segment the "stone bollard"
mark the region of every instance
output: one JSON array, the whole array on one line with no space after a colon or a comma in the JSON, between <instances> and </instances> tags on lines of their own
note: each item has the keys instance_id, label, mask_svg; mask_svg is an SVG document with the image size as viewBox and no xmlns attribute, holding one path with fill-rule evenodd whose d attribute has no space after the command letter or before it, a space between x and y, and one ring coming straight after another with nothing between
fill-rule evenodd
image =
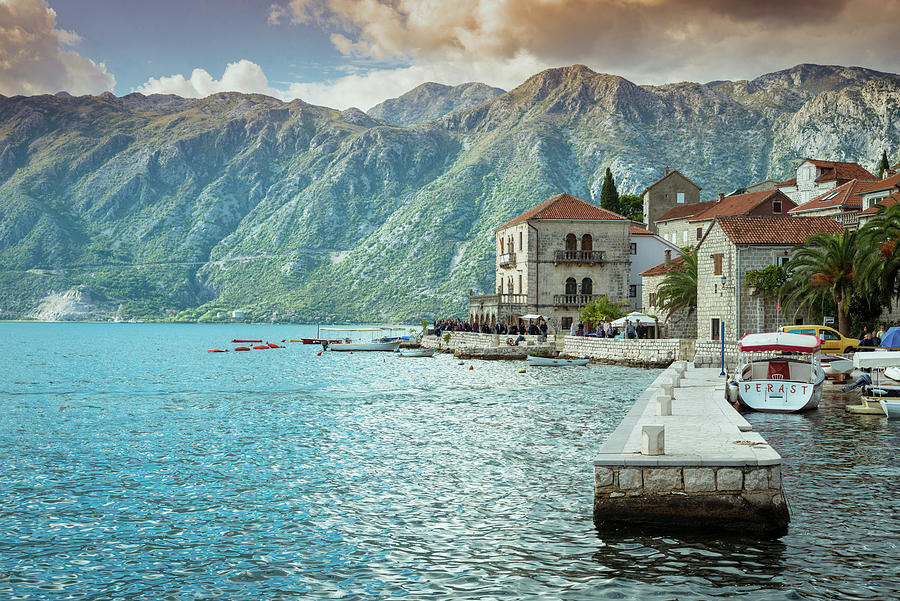
<instances>
[{"instance_id":1,"label":"stone bollard","mask_svg":"<svg viewBox=\"0 0 900 601\"><path fill-rule=\"evenodd\" d=\"M676 371L670 377L670 379L673 385L673 389L679 387L681 380L680 374Z\"/></svg>"},{"instance_id":2,"label":"stone bollard","mask_svg":"<svg viewBox=\"0 0 900 601\"><path fill-rule=\"evenodd\" d=\"M669 397L673 397L674 388L670 380L664 380L660 386L660 394L665 395Z\"/></svg>"},{"instance_id":3,"label":"stone bollard","mask_svg":"<svg viewBox=\"0 0 900 601\"><path fill-rule=\"evenodd\" d=\"M672 399L669 395L659 394L656 398L657 406L657 410L656 414L662 416L668 416L672 415Z\"/></svg>"},{"instance_id":4,"label":"stone bollard","mask_svg":"<svg viewBox=\"0 0 900 601\"><path fill-rule=\"evenodd\" d=\"M646 455L661 455L665 454L664 445L664 426L660 425L648 425L642 427L642 449L641 454Z\"/></svg>"}]
</instances>

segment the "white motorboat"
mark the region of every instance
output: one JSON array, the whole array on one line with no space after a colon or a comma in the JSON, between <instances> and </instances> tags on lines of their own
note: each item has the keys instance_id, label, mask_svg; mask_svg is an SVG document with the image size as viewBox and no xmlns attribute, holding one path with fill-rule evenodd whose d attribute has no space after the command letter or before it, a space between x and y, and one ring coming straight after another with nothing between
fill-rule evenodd
<instances>
[{"instance_id":1,"label":"white motorboat","mask_svg":"<svg viewBox=\"0 0 900 601\"><path fill-rule=\"evenodd\" d=\"M398 352L399 357L408 358L431 357L435 355L436 349L432 348L427 349L423 348L418 349L403 349Z\"/></svg>"},{"instance_id":2,"label":"white motorboat","mask_svg":"<svg viewBox=\"0 0 900 601\"><path fill-rule=\"evenodd\" d=\"M885 398L881 398L879 401L881 407L888 419L900 419L900 399L893 398L889 399Z\"/></svg>"},{"instance_id":3,"label":"white motorboat","mask_svg":"<svg viewBox=\"0 0 900 601\"><path fill-rule=\"evenodd\" d=\"M747 334L739 342L740 359L736 374L728 384L729 400L749 409L762 412L792 413L815 409L821 400L825 375L820 363L820 341L817 336L780 332Z\"/></svg>"},{"instance_id":4,"label":"white motorboat","mask_svg":"<svg viewBox=\"0 0 900 601\"><path fill-rule=\"evenodd\" d=\"M563 366L584 366L589 363L589 359L569 359L544 357L529 355L528 354L527 359L528 364L532 366L552 366L556 367Z\"/></svg>"},{"instance_id":5,"label":"white motorboat","mask_svg":"<svg viewBox=\"0 0 900 601\"><path fill-rule=\"evenodd\" d=\"M381 328L320 328L324 332L343 332L342 336L347 336L340 342L335 342L331 343L323 341L323 349L333 351L353 352L354 351L397 351L402 343L400 339L385 341L381 340L376 336L370 340L361 340L366 332L380 333L383 329ZM355 340L350 333L360 333Z\"/></svg>"},{"instance_id":6,"label":"white motorboat","mask_svg":"<svg viewBox=\"0 0 900 601\"><path fill-rule=\"evenodd\" d=\"M853 370L853 360L839 355L823 355L821 358L821 365L826 376L840 376L848 373Z\"/></svg>"},{"instance_id":7,"label":"white motorboat","mask_svg":"<svg viewBox=\"0 0 900 601\"><path fill-rule=\"evenodd\" d=\"M853 356L854 367L863 370L870 370L875 377L867 380L864 374L850 389L859 386L862 392L859 405L849 405L845 407L847 412L860 414L885 415L891 420L890 410L895 413L894 419L900 417L900 387L893 381L884 381L883 376L888 374L897 375L895 371L900 365L900 351L877 351L873 352L858 352Z\"/></svg>"}]
</instances>

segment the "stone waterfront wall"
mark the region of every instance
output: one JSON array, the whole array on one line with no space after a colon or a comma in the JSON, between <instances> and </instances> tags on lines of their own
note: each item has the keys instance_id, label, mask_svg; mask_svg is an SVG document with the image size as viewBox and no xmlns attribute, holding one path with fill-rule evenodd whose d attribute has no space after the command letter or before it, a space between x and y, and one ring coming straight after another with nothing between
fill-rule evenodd
<instances>
[{"instance_id":1,"label":"stone waterfront wall","mask_svg":"<svg viewBox=\"0 0 900 601\"><path fill-rule=\"evenodd\" d=\"M664 367L677 360L694 360L694 341L689 339L616 339L566 336L560 355L569 358L580 358L587 357L599 362L641 366Z\"/></svg>"},{"instance_id":2,"label":"stone waterfront wall","mask_svg":"<svg viewBox=\"0 0 900 601\"><path fill-rule=\"evenodd\" d=\"M762 466L700 466L690 467L683 465L678 467L595 466L595 507L602 507L604 514L615 514L616 520L633 524L647 522L646 515L654 515L653 523L658 523L661 516L670 515L674 518L686 512L703 514L709 525L726 520L753 532L778 532L786 526L787 508L782 486L780 465Z\"/></svg>"},{"instance_id":3,"label":"stone waterfront wall","mask_svg":"<svg viewBox=\"0 0 900 601\"><path fill-rule=\"evenodd\" d=\"M442 351L451 353L461 358L506 359L523 359L529 354L539 354L551 356L556 356L555 336L549 334L546 342L542 343L539 336L524 336L525 340L519 342L518 346L507 345L507 339L515 340L518 336L464 332L449 332L450 340L445 342L443 334L440 338L432 335L424 336L421 341L421 346L427 348L437 348Z\"/></svg>"}]
</instances>

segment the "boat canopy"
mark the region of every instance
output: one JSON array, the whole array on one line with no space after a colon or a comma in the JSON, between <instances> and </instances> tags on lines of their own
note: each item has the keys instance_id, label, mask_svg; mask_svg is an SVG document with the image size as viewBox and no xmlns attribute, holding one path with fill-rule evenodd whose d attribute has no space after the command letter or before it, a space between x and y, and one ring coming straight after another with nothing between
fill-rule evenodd
<instances>
[{"instance_id":1,"label":"boat canopy","mask_svg":"<svg viewBox=\"0 0 900 601\"><path fill-rule=\"evenodd\" d=\"M812 353L819 350L821 342L817 336L812 335L783 332L747 333L738 343L739 350L744 352L765 351L773 351L807 353Z\"/></svg>"},{"instance_id":2,"label":"boat canopy","mask_svg":"<svg viewBox=\"0 0 900 601\"><path fill-rule=\"evenodd\" d=\"M900 351L875 351L871 352L855 352L853 358L854 368L872 368L881 369L893 367L900 367Z\"/></svg>"}]
</instances>

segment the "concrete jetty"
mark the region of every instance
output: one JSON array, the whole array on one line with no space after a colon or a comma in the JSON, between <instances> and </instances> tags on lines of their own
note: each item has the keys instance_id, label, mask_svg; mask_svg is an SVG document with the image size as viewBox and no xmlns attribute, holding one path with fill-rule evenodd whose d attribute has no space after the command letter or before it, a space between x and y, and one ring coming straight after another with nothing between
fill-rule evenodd
<instances>
[{"instance_id":1,"label":"concrete jetty","mask_svg":"<svg viewBox=\"0 0 900 601\"><path fill-rule=\"evenodd\" d=\"M649 525L667 528L702 528L759 536L781 536L787 532L789 512L781 484L781 457L724 398L725 378L719 376L720 369L695 368L682 360L667 368L640 397L602 447L595 465L594 521L598 528L610 526Z\"/></svg>"}]
</instances>

